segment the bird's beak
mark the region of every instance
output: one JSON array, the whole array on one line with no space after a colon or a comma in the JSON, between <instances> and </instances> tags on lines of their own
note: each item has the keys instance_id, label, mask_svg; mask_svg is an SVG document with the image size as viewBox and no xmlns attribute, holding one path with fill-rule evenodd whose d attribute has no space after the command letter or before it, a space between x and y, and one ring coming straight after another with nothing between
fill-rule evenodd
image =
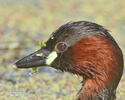
<instances>
[{"instance_id":1,"label":"bird's beak","mask_svg":"<svg viewBox=\"0 0 125 100\"><path fill-rule=\"evenodd\" d=\"M57 56L56 52L51 52L47 50L44 48L42 49L41 49L31 54L16 62L15 65L16 68L30 68L43 66L47 66L51 65L51 64L55 59Z\"/></svg>"}]
</instances>

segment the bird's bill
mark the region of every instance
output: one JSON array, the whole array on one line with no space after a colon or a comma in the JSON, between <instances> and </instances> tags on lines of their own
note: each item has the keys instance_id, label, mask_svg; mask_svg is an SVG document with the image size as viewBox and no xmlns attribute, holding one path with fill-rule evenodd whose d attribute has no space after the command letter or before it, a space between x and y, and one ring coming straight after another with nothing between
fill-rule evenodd
<instances>
[{"instance_id":1,"label":"bird's bill","mask_svg":"<svg viewBox=\"0 0 125 100\"><path fill-rule=\"evenodd\" d=\"M52 62L56 59L57 55L57 53L55 51L51 52L47 51L49 50L43 49L41 49L25 57L18 61L14 64L16 68L31 68L36 67L47 66L51 65Z\"/></svg>"}]
</instances>

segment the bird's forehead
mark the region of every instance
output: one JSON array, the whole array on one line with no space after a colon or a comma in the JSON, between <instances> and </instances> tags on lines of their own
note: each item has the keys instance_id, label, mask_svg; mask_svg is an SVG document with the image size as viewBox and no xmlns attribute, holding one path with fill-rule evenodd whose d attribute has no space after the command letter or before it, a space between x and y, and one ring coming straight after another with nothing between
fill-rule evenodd
<instances>
[{"instance_id":1,"label":"bird's forehead","mask_svg":"<svg viewBox=\"0 0 125 100\"><path fill-rule=\"evenodd\" d=\"M78 41L82 39L85 35L85 34L78 33L70 32L60 32L62 33L58 32L60 33L55 32L57 33L53 33L50 38L54 40L55 40L56 43L61 42L65 42L71 46L73 45Z\"/></svg>"}]
</instances>

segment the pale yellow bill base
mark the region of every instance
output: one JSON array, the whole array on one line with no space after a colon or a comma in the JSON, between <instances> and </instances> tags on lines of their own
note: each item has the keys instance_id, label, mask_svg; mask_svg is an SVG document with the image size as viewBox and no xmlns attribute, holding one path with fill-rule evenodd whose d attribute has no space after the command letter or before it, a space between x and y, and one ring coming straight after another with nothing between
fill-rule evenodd
<instances>
[{"instance_id":1,"label":"pale yellow bill base","mask_svg":"<svg viewBox=\"0 0 125 100\"><path fill-rule=\"evenodd\" d=\"M46 64L48 65L52 65L51 64L57 57L57 53L58 52L54 51L52 52L48 55L48 56L46 60Z\"/></svg>"}]
</instances>

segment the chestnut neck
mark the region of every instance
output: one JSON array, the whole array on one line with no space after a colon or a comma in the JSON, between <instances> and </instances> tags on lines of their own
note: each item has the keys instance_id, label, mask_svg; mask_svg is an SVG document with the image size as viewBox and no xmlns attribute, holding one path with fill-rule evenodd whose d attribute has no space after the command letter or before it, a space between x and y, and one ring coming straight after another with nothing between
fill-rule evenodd
<instances>
[{"instance_id":1,"label":"chestnut neck","mask_svg":"<svg viewBox=\"0 0 125 100\"><path fill-rule=\"evenodd\" d=\"M83 86L78 94L78 98L75 100L115 100L115 92L120 79L122 74L122 70L123 62L122 54L119 48L115 44L108 40L103 36L100 36L96 35L98 36L87 37L82 39L75 44L72 50L72 56L71 56L73 63L76 69L71 72L78 74L83 77L84 77L85 81L84 80Z\"/></svg>"},{"instance_id":2,"label":"chestnut neck","mask_svg":"<svg viewBox=\"0 0 125 100\"><path fill-rule=\"evenodd\" d=\"M76 100L115 100L116 96L115 96L116 94L116 90L115 90L110 87L108 88L109 87L99 86L99 84L102 85L103 83L98 83L97 80L91 79L87 80L86 81L82 83L82 87L79 92Z\"/></svg>"}]
</instances>

